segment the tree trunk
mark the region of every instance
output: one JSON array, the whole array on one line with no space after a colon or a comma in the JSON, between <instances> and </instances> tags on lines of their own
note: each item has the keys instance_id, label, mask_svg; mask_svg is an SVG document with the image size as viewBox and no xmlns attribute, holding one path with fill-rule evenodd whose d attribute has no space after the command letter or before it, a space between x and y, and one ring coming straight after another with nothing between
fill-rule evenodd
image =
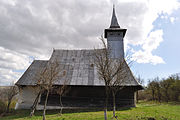
<instances>
[{"instance_id":1,"label":"tree trunk","mask_svg":"<svg viewBox=\"0 0 180 120\"><path fill-rule=\"evenodd\" d=\"M105 92L106 92L105 104L104 109L104 119L107 120L107 112L108 100L108 96L109 98L108 93L108 88L106 86L105 90L106 88Z\"/></svg>"},{"instance_id":2,"label":"tree trunk","mask_svg":"<svg viewBox=\"0 0 180 120\"><path fill-rule=\"evenodd\" d=\"M158 91L158 102L161 103L161 94L159 88Z\"/></svg>"},{"instance_id":3,"label":"tree trunk","mask_svg":"<svg viewBox=\"0 0 180 120\"><path fill-rule=\"evenodd\" d=\"M168 104L169 98L168 91L166 89L165 93L166 97L166 101Z\"/></svg>"},{"instance_id":4,"label":"tree trunk","mask_svg":"<svg viewBox=\"0 0 180 120\"><path fill-rule=\"evenodd\" d=\"M36 107L38 103L38 102L41 92L39 92L31 108L31 111L30 116L31 118L34 114Z\"/></svg>"},{"instance_id":5,"label":"tree trunk","mask_svg":"<svg viewBox=\"0 0 180 120\"><path fill-rule=\"evenodd\" d=\"M136 101L138 104L138 98L139 100L138 95L138 90L136 93Z\"/></svg>"},{"instance_id":6,"label":"tree trunk","mask_svg":"<svg viewBox=\"0 0 180 120\"><path fill-rule=\"evenodd\" d=\"M60 94L60 105L61 107L60 112L60 116L62 114L63 106L62 101L61 97L62 98Z\"/></svg>"},{"instance_id":7,"label":"tree trunk","mask_svg":"<svg viewBox=\"0 0 180 120\"><path fill-rule=\"evenodd\" d=\"M159 94L158 99L159 103L161 103L161 96Z\"/></svg>"},{"instance_id":8,"label":"tree trunk","mask_svg":"<svg viewBox=\"0 0 180 120\"><path fill-rule=\"evenodd\" d=\"M48 99L49 92L49 88L47 91L47 93L44 105L43 116L43 120L46 120L45 116L46 112L46 107Z\"/></svg>"},{"instance_id":9,"label":"tree trunk","mask_svg":"<svg viewBox=\"0 0 180 120\"><path fill-rule=\"evenodd\" d=\"M104 108L104 119L107 120L107 108Z\"/></svg>"},{"instance_id":10,"label":"tree trunk","mask_svg":"<svg viewBox=\"0 0 180 120\"><path fill-rule=\"evenodd\" d=\"M9 108L11 103L11 99L10 101L9 99L6 111L6 113L9 113Z\"/></svg>"},{"instance_id":11,"label":"tree trunk","mask_svg":"<svg viewBox=\"0 0 180 120\"><path fill-rule=\"evenodd\" d=\"M153 99L152 97L153 101L155 100L154 94L154 90L152 90L152 95Z\"/></svg>"},{"instance_id":12,"label":"tree trunk","mask_svg":"<svg viewBox=\"0 0 180 120\"><path fill-rule=\"evenodd\" d=\"M115 111L116 113L116 106L115 95L114 91L112 91L113 99L113 117L116 118Z\"/></svg>"}]
</instances>

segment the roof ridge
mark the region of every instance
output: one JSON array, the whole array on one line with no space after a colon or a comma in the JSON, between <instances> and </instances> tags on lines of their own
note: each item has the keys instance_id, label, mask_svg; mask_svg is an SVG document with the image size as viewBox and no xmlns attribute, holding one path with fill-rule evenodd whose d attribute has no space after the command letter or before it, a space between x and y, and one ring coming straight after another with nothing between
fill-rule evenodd
<instances>
[{"instance_id":1,"label":"roof ridge","mask_svg":"<svg viewBox=\"0 0 180 120\"><path fill-rule=\"evenodd\" d=\"M33 60L33 62L36 61L44 61L42 62L50 61L48 60Z\"/></svg>"},{"instance_id":2,"label":"roof ridge","mask_svg":"<svg viewBox=\"0 0 180 120\"><path fill-rule=\"evenodd\" d=\"M89 51L87 50L92 50L93 51L95 49L54 49L54 51L60 50L69 51L77 51L86 50Z\"/></svg>"}]
</instances>

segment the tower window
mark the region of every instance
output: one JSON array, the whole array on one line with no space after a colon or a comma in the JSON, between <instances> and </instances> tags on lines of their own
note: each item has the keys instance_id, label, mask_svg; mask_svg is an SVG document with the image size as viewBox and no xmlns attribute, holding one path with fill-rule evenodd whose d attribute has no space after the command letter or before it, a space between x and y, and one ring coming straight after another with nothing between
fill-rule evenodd
<instances>
[{"instance_id":1,"label":"tower window","mask_svg":"<svg viewBox=\"0 0 180 120\"><path fill-rule=\"evenodd\" d=\"M89 65L92 67L94 67L94 64Z\"/></svg>"},{"instance_id":2,"label":"tower window","mask_svg":"<svg viewBox=\"0 0 180 120\"><path fill-rule=\"evenodd\" d=\"M75 58L72 58L73 63L75 60Z\"/></svg>"}]
</instances>

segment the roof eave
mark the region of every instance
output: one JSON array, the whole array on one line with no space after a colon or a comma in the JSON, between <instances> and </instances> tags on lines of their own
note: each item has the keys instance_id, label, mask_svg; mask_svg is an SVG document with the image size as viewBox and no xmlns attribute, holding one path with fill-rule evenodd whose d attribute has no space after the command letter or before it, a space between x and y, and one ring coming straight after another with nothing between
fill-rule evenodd
<instances>
[{"instance_id":1,"label":"roof eave","mask_svg":"<svg viewBox=\"0 0 180 120\"><path fill-rule=\"evenodd\" d=\"M105 29L104 34L105 32L104 37L107 38L107 32L123 32L123 38L125 36L127 29L117 28L107 28L109 29Z\"/></svg>"}]
</instances>

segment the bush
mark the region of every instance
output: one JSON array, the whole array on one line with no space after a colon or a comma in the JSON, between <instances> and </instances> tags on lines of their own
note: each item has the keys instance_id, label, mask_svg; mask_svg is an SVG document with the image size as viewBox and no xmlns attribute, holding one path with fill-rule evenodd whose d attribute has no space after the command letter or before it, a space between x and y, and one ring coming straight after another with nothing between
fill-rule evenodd
<instances>
[{"instance_id":1,"label":"bush","mask_svg":"<svg viewBox=\"0 0 180 120\"><path fill-rule=\"evenodd\" d=\"M180 102L180 96L178 96L178 102Z\"/></svg>"},{"instance_id":2,"label":"bush","mask_svg":"<svg viewBox=\"0 0 180 120\"><path fill-rule=\"evenodd\" d=\"M4 101L0 100L0 114L4 112L5 112L6 108L6 103Z\"/></svg>"},{"instance_id":3,"label":"bush","mask_svg":"<svg viewBox=\"0 0 180 120\"><path fill-rule=\"evenodd\" d=\"M149 82L147 86L147 89L144 90L139 93L139 99L145 100L149 100L150 102L150 100L162 102L179 102L180 100L180 74L176 74L172 75L165 79L161 79L161 80L157 77L151 80L149 80Z\"/></svg>"}]
</instances>

